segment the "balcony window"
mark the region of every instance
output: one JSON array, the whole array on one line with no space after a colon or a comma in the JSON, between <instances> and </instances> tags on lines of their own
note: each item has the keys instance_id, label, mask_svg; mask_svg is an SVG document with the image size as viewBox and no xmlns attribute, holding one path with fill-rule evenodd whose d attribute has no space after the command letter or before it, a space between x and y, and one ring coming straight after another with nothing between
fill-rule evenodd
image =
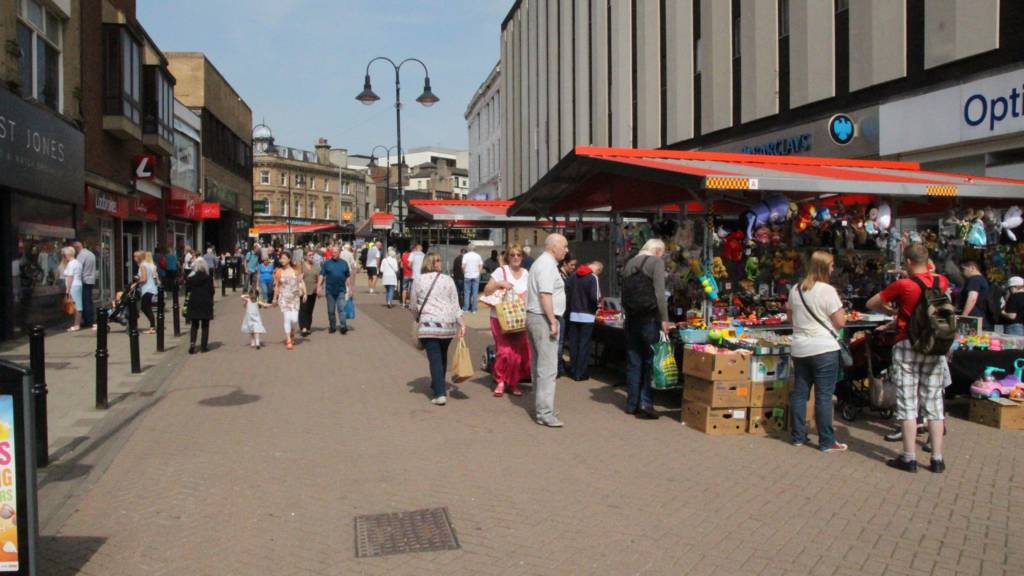
<instances>
[{"instance_id":1,"label":"balcony window","mask_svg":"<svg viewBox=\"0 0 1024 576\"><path fill-rule=\"evenodd\" d=\"M17 0L18 7L17 34L19 77L22 97L35 99L57 112L62 111L62 54L63 20L53 12L45 8L35 0Z\"/></svg>"},{"instance_id":2,"label":"balcony window","mask_svg":"<svg viewBox=\"0 0 1024 576\"><path fill-rule=\"evenodd\" d=\"M330 192L330 186L329 184L330 180L326 178L325 177L324 184L324 192Z\"/></svg>"},{"instance_id":3,"label":"balcony window","mask_svg":"<svg viewBox=\"0 0 1024 576\"><path fill-rule=\"evenodd\" d=\"M280 210L281 216L283 216L287 217L288 215L288 204L286 200L281 200L280 205Z\"/></svg>"},{"instance_id":4,"label":"balcony window","mask_svg":"<svg viewBox=\"0 0 1024 576\"><path fill-rule=\"evenodd\" d=\"M329 201L325 201L324 206L324 219L326 220L330 220L331 216L330 204Z\"/></svg>"},{"instance_id":5,"label":"balcony window","mask_svg":"<svg viewBox=\"0 0 1024 576\"><path fill-rule=\"evenodd\" d=\"M286 172L281 172L280 177L280 185L285 187L288 183L287 179L288 177Z\"/></svg>"},{"instance_id":6,"label":"balcony window","mask_svg":"<svg viewBox=\"0 0 1024 576\"><path fill-rule=\"evenodd\" d=\"M134 124L141 125L141 102L142 98L141 81L141 45L126 26L115 25L106 25L104 41L104 114L110 116L123 116Z\"/></svg>"},{"instance_id":7,"label":"balcony window","mask_svg":"<svg viewBox=\"0 0 1024 576\"><path fill-rule=\"evenodd\" d=\"M270 181L270 174L268 170L260 170L260 184L267 185Z\"/></svg>"},{"instance_id":8,"label":"balcony window","mask_svg":"<svg viewBox=\"0 0 1024 576\"><path fill-rule=\"evenodd\" d=\"M314 201L310 201L310 218L312 219L316 219L317 217L317 209L316 202Z\"/></svg>"},{"instance_id":9,"label":"balcony window","mask_svg":"<svg viewBox=\"0 0 1024 576\"><path fill-rule=\"evenodd\" d=\"M145 66L145 84L143 130L143 134L155 134L167 141L173 141L173 82L168 72L158 66Z\"/></svg>"},{"instance_id":10,"label":"balcony window","mask_svg":"<svg viewBox=\"0 0 1024 576\"><path fill-rule=\"evenodd\" d=\"M315 190L316 188L316 177L311 177L310 182L310 188L311 190Z\"/></svg>"},{"instance_id":11,"label":"balcony window","mask_svg":"<svg viewBox=\"0 0 1024 576\"><path fill-rule=\"evenodd\" d=\"M302 205L301 201L296 201L295 204L295 216L298 218L302 218Z\"/></svg>"}]
</instances>

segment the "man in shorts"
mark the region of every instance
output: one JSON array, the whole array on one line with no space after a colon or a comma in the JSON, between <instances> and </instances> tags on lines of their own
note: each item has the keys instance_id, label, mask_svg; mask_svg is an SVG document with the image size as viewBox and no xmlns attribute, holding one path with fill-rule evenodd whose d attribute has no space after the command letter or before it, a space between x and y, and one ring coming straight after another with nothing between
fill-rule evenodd
<instances>
[{"instance_id":1,"label":"man in shorts","mask_svg":"<svg viewBox=\"0 0 1024 576\"><path fill-rule=\"evenodd\" d=\"M365 264L368 277L369 289L369 294L374 294L377 283L380 259L381 254L375 243L371 241L368 245L366 252L366 262Z\"/></svg>"},{"instance_id":2,"label":"man in shorts","mask_svg":"<svg viewBox=\"0 0 1024 576\"><path fill-rule=\"evenodd\" d=\"M928 250L923 244L913 244L904 250L905 264L909 277L895 281L867 302L869 309L896 315L897 319L898 333L892 355L891 377L897 389L896 419L902 422L902 435L903 451L901 455L886 462L888 466L908 472L917 473L916 448L916 432L919 404L923 417L927 420L931 439L932 456L929 468L933 473L942 473L945 469L943 453L944 416L943 391L951 378L945 355L924 355L914 350L907 334L909 321L923 293L915 279L929 287L936 285L944 292L949 289L949 282L944 276L930 273L928 269Z\"/></svg>"}]
</instances>

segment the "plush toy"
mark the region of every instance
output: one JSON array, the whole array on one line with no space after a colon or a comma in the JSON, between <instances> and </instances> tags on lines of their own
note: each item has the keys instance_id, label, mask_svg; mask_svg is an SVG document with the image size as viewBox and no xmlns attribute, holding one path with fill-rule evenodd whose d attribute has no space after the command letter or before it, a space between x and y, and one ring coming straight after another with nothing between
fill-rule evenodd
<instances>
[{"instance_id":1,"label":"plush toy","mask_svg":"<svg viewBox=\"0 0 1024 576\"><path fill-rule=\"evenodd\" d=\"M829 224L832 217L832 214L828 207L824 207L816 211L815 216L815 222L818 227L822 229L827 228Z\"/></svg>"},{"instance_id":2,"label":"plush toy","mask_svg":"<svg viewBox=\"0 0 1024 576\"><path fill-rule=\"evenodd\" d=\"M988 280L991 282L1001 283L1007 281L1006 270L1006 259L1005 255L1001 250L997 250L992 254L987 276Z\"/></svg>"},{"instance_id":3,"label":"plush toy","mask_svg":"<svg viewBox=\"0 0 1024 576\"><path fill-rule=\"evenodd\" d=\"M968 244L977 247L984 247L987 243L987 235L982 218L977 218L972 221L967 235L965 239Z\"/></svg>"},{"instance_id":4,"label":"plush toy","mask_svg":"<svg viewBox=\"0 0 1024 576\"><path fill-rule=\"evenodd\" d=\"M1017 206L1011 206L1004 214L1000 226L1001 230L1004 232L1011 242L1016 242L1017 238L1015 234L1012 230L1020 226L1024 221L1021 209Z\"/></svg>"},{"instance_id":5,"label":"plush toy","mask_svg":"<svg viewBox=\"0 0 1024 576\"><path fill-rule=\"evenodd\" d=\"M758 243L764 245L769 244L771 240L771 229L767 226L760 226L755 232L752 238Z\"/></svg>"},{"instance_id":6,"label":"plush toy","mask_svg":"<svg viewBox=\"0 0 1024 576\"><path fill-rule=\"evenodd\" d=\"M712 259L711 274L716 278L728 278L728 272L726 267L721 257L715 257Z\"/></svg>"},{"instance_id":7,"label":"plush toy","mask_svg":"<svg viewBox=\"0 0 1024 576\"><path fill-rule=\"evenodd\" d=\"M795 220L795 229L799 234L805 231L814 223L816 215L816 209L809 203L805 203L800 208L797 216Z\"/></svg>"},{"instance_id":8,"label":"plush toy","mask_svg":"<svg viewBox=\"0 0 1024 576\"><path fill-rule=\"evenodd\" d=\"M879 206L876 213L875 223L879 233L886 233L892 225L892 210L890 205L886 202L882 202Z\"/></svg>"},{"instance_id":9,"label":"plush toy","mask_svg":"<svg viewBox=\"0 0 1024 576\"><path fill-rule=\"evenodd\" d=\"M876 222L878 215L878 209L875 207L871 207L867 212L864 222L864 230L868 236L876 236L879 232Z\"/></svg>"},{"instance_id":10,"label":"plush toy","mask_svg":"<svg viewBox=\"0 0 1024 576\"><path fill-rule=\"evenodd\" d=\"M771 246L776 247L780 246L783 242L782 234L781 230L777 227L773 227L771 231L770 240Z\"/></svg>"},{"instance_id":11,"label":"plush toy","mask_svg":"<svg viewBox=\"0 0 1024 576\"><path fill-rule=\"evenodd\" d=\"M759 273L759 261L757 257L752 256L747 258L745 265L746 278L751 281L755 281Z\"/></svg>"},{"instance_id":12,"label":"plush toy","mask_svg":"<svg viewBox=\"0 0 1024 576\"><path fill-rule=\"evenodd\" d=\"M745 216L747 227L746 233L748 238L753 238L755 229L770 224L780 224L786 221L790 215L790 203L783 195L775 195L767 199L752 206Z\"/></svg>"},{"instance_id":13,"label":"plush toy","mask_svg":"<svg viewBox=\"0 0 1024 576\"><path fill-rule=\"evenodd\" d=\"M705 272L698 277L699 281L706 297L713 302L719 300L718 285L714 277L712 274Z\"/></svg>"},{"instance_id":14,"label":"plush toy","mask_svg":"<svg viewBox=\"0 0 1024 576\"><path fill-rule=\"evenodd\" d=\"M724 246L722 252L723 257L728 260L734 262L741 262L743 254L743 233L740 231L735 231L728 234L723 242Z\"/></svg>"},{"instance_id":15,"label":"plush toy","mask_svg":"<svg viewBox=\"0 0 1024 576\"><path fill-rule=\"evenodd\" d=\"M687 218L678 228L673 239L674 243L683 248L689 248L693 246L694 242L694 232L695 226L693 220Z\"/></svg>"}]
</instances>

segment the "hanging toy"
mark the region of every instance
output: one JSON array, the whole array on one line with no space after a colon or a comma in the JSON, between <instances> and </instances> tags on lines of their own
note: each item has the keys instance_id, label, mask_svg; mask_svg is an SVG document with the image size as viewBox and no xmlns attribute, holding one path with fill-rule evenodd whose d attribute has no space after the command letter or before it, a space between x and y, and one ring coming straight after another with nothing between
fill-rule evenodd
<instances>
[{"instance_id":1,"label":"hanging toy","mask_svg":"<svg viewBox=\"0 0 1024 576\"><path fill-rule=\"evenodd\" d=\"M823 230L827 228L830 222L832 215L830 210L826 207L822 207L821 209L816 210L815 217L815 223L819 228Z\"/></svg>"},{"instance_id":2,"label":"hanging toy","mask_svg":"<svg viewBox=\"0 0 1024 576\"><path fill-rule=\"evenodd\" d=\"M1024 223L1024 217L1022 217L1022 210L1017 206L1011 206L1004 214L1000 226L1001 230L1005 233L1011 242L1016 242L1017 238L1012 230Z\"/></svg>"},{"instance_id":3,"label":"hanging toy","mask_svg":"<svg viewBox=\"0 0 1024 576\"><path fill-rule=\"evenodd\" d=\"M753 238L758 244L765 245L770 243L771 239L771 229L767 226L760 226L755 232Z\"/></svg>"},{"instance_id":4,"label":"hanging toy","mask_svg":"<svg viewBox=\"0 0 1024 576\"><path fill-rule=\"evenodd\" d=\"M814 221L816 216L816 209L808 203L804 203L801 207L795 220L795 230L802 233L810 227Z\"/></svg>"},{"instance_id":5,"label":"hanging toy","mask_svg":"<svg viewBox=\"0 0 1024 576\"><path fill-rule=\"evenodd\" d=\"M740 231L735 231L728 234L724 241L724 246L722 252L722 256L727 260L734 262L741 262L743 254L743 233Z\"/></svg>"},{"instance_id":6,"label":"hanging toy","mask_svg":"<svg viewBox=\"0 0 1024 576\"><path fill-rule=\"evenodd\" d=\"M712 261L712 276L716 278L728 278L728 271L721 257L714 257Z\"/></svg>"},{"instance_id":7,"label":"hanging toy","mask_svg":"<svg viewBox=\"0 0 1024 576\"><path fill-rule=\"evenodd\" d=\"M887 202L883 202L879 206L877 210L875 221L879 233L886 233L892 225L892 211L891 207Z\"/></svg>"},{"instance_id":8,"label":"hanging toy","mask_svg":"<svg viewBox=\"0 0 1024 576\"><path fill-rule=\"evenodd\" d=\"M972 221L965 241L969 244L976 247L984 247L987 243L987 235L984 224L981 218L978 218Z\"/></svg>"},{"instance_id":9,"label":"hanging toy","mask_svg":"<svg viewBox=\"0 0 1024 576\"><path fill-rule=\"evenodd\" d=\"M790 203L783 195L776 195L767 199L752 206L745 216L747 227L746 233L748 238L753 238L755 229L770 224L780 224L786 221L790 215Z\"/></svg>"},{"instance_id":10,"label":"hanging toy","mask_svg":"<svg viewBox=\"0 0 1024 576\"><path fill-rule=\"evenodd\" d=\"M752 256L747 258L745 265L745 270L747 279L754 282L759 274L759 261L757 257Z\"/></svg>"},{"instance_id":11,"label":"hanging toy","mask_svg":"<svg viewBox=\"0 0 1024 576\"><path fill-rule=\"evenodd\" d=\"M707 272L704 272L698 277L706 297L713 302L718 301L719 297L719 288L714 276Z\"/></svg>"}]
</instances>

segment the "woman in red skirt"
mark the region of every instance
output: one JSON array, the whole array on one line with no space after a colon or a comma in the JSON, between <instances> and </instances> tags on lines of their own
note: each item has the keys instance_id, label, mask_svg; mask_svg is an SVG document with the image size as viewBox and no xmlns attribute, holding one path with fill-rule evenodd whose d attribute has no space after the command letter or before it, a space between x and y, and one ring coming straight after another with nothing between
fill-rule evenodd
<instances>
[{"instance_id":1,"label":"woman in red skirt","mask_svg":"<svg viewBox=\"0 0 1024 576\"><path fill-rule=\"evenodd\" d=\"M492 308L490 321L492 333L495 341L496 355L493 372L496 383L493 396L501 398L506 388L515 396L522 396L518 383L530 374L531 366L531 352L526 331L506 334L501 330L496 311ZM528 271L522 267L524 252L518 244L514 244L506 251L506 264L498 268L492 273L489 281L484 290L484 295L491 296L500 291L506 294L511 293L525 301L528 288Z\"/></svg>"}]
</instances>

